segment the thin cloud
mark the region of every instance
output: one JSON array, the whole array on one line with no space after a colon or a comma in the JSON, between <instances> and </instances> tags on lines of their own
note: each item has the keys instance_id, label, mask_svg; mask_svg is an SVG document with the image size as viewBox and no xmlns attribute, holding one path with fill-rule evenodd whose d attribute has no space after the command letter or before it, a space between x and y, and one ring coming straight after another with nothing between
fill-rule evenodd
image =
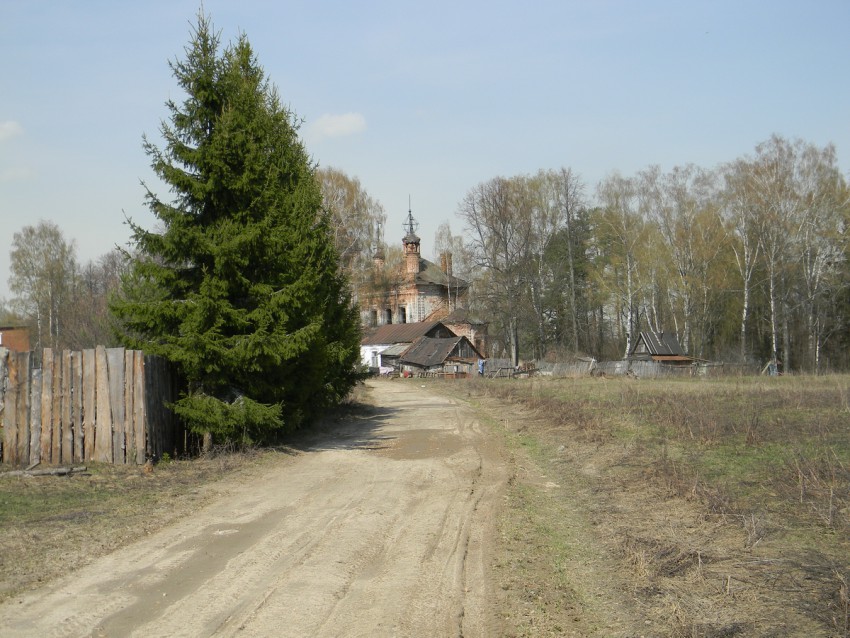
<instances>
[{"instance_id":1,"label":"thin cloud","mask_svg":"<svg viewBox=\"0 0 850 638\"><path fill-rule=\"evenodd\" d=\"M325 114L319 117L311 127L314 133L321 137L340 137L353 135L362 132L366 127L366 122L364 116L358 113L346 113L341 115Z\"/></svg>"},{"instance_id":2,"label":"thin cloud","mask_svg":"<svg viewBox=\"0 0 850 638\"><path fill-rule=\"evenodd\" d=\"M0 183L5 183L25 181L31 179L34 175L33 170L27 167L4 169L0 168Z\"/></svg>"},{"instance_id":3,"label":"thin cloud","mask_svg":"<svg viewBox=\"0 0 850 638\"><path fill-rule=\"evenodd\" d=\"M17 121L0 121L0 141L4 141L13 137L23 134L23 127Z\"/></svg>"}]
</instances>

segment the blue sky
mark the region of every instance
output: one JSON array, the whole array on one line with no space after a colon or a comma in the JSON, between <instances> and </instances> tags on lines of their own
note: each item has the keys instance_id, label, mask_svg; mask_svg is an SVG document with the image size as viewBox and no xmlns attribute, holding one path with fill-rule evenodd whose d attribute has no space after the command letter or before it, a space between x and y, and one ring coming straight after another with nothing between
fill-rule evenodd
<instances>
[{"instance_id":1,"label":"blue sky","mask_svg":"<svg viewBox=\"0 0 850 638\"><path fill-rule=\"evenodd\" d=\"M750 153L773 133L822 145L834 143L845 175L850 167L850 1L687 1L571 0L386 2L207 0L202 4L226 43L244 31L280 96L304 122L301 133L314 160L355 177L387 209L386 241L399 242L410 196L425 257L430 257L438 224L449 220L456 235L464 228L454 215L462 198L473 187L492 178L571 166L583 179L592 197L596 183L614 170L628 175L656 163L665 171L689 162L708 168ZM143 134L156 141L166 99L182 100L167 63L182 56L201 2L193 0L80 0L74 1L0 0L0 297L8 297L9 253L13 233L42 219L53 220L76 245L81 262L96 258L128 240L124 214L150 228L155 221L145 208L140 180L156 185L140 142Z\"/></svg>"}]
</instances>

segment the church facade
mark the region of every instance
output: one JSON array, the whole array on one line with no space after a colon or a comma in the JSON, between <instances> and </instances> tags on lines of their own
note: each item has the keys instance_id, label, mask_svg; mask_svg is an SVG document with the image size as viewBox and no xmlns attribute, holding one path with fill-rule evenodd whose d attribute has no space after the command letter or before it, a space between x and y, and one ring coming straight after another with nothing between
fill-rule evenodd
<instances>
[{"instance_id":1,"label":"church facade","mask_svg":"<svg viewBox=\"0 0 850 638\"><path fill-rule=\"evenodd\" d=\"M445 253L441 257L439 266L421 256L421 240L415 233L417 224L410 211L405 226L406 233L402 240L404 262L400 270L389 272L385 267L383 250L379 247L374 253L375 284L370 291L359 294L361 322L367 328L393 324L399 324L440 320L465 305L469 283L452 275L452 253Z\"/></svg>"}]
</instances>

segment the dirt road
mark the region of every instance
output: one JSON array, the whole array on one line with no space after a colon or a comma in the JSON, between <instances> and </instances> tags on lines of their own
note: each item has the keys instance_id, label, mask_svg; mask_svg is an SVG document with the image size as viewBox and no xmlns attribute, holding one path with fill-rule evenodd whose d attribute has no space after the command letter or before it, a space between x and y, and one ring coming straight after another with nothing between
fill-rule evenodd
<instances>
[{"instance_id":1,"label":"dirt road","mask_svg":"<svg viewBox=\"0 0 850 638\"><path fill-rule=\"evenodd\" d=\"M496 509L508 475L495 444L480 430L474 414L450 399L433 395L414 381L376 381L369 386L374 408L368 418L347 421L306 443L301 454L283 459L254 480L225 484L221 495L199 514L100 559L42 589L13 598L0 607L2 636L323 636L498 636L498 615L491 607L490 546Z\"/></svg>"}]
</instances>

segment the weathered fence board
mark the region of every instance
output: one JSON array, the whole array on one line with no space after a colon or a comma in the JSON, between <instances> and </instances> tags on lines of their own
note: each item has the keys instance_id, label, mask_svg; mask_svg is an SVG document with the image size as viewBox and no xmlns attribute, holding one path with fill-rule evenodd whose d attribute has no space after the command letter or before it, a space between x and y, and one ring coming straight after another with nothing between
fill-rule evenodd
<instances>
[{"instance_id":1,"label":"weathered fence board","mask_svg":"<svg viewBox=\"0 0 850 638\"><path fill-rule=\"evenodd\" d=\"M72 356L73 371L72 369L71 421L73 424L73 449L72 458L74 463L79 463L85 460L83 443L84 439L83 434L82 407L82 353L76 351Z\"/></svg>"},{"instance_id":2,"label":"weathered fence board","mask_svg":"<svg viewBox=\"0 0 850 638\"><path fill-rule=\"evenodd\" d=\"M53 395L53 353L51 349L44 349L42 355L42 390L40 406L41 412L41 423L42 429L40 437L41 440L39 461L50 464L52 453L52 432L53 422L52 417Z\"/></svg>"},{"instance_id":3,"label":"weathered fence board","mask_svg":"<svg viewBox=\"0 0 850 638\"><path fill-rule=\"evenodd\" d=\"M96 429L96 358L94 349L87 349L82 351L82 357L83 369L82 373L83 379L82 397L83 427L84 432L94 433ZM95 459L95 444L96 438L93 434L84 437L84 459Z\"/></svg>"},{"instance_id":4,"label":"weathered fence board","mask_svg":"<svg viewBox=\"0 0 850 638\"><path fill-rule=\"evenodd\" d=\"M42 353L42 369L32 369L32 353L17 353L0 348L0 424L2 428L0 460L13 465L22 466L37 463L49 465L95 461L123 464L142 464L150 456L161 456L164 451L174 454L181 453L182 437L176 437L176 421L166 405L173 400L173 386L169 367L164 360L146 356L140 351L99 347L92 350L55 352L46 348Z\"/></svg>"},{"instance_id":5,"label":"weathered fence board","mask_svg":"<svg viewBox=\"0 0 850 638\"><path fill-rule=\"evenodd\" d=\"M134 351L133 365L134 371L133 377L134 381L133 386L133 424L135 448L135 462L138 464L144 463L147 454L146 445L146 436L145 423L146 419L145 408L145 380L144 373L145 369L144 356L141 351Z\"/></svg>"},{"instance_id":6,"label":"weathered fence board","mask_svg":"<svg viewBox=\"0 0 850 638\"><path fill-rule=\"evenodd\" d=\"M30 415L30 429L29 456L31 463L39 463L41 457L40 438L42 421L41 420L42 372L39 368L32 370L30 398L31 396Z\"/></svg>"},{"instance_id":7,"label":"weathered fence board","mask_svg":"<svg viewBox=\"0 0 850 638\"><path fill-rule=\"evenodd\" d=\"M112 451L112 417L109 393L108 366L105 347L98 346L95 353L96 399L96 424L95 433L96 437L94 459L100 462L113 463Z\"/></svg>"}]
</instances>

